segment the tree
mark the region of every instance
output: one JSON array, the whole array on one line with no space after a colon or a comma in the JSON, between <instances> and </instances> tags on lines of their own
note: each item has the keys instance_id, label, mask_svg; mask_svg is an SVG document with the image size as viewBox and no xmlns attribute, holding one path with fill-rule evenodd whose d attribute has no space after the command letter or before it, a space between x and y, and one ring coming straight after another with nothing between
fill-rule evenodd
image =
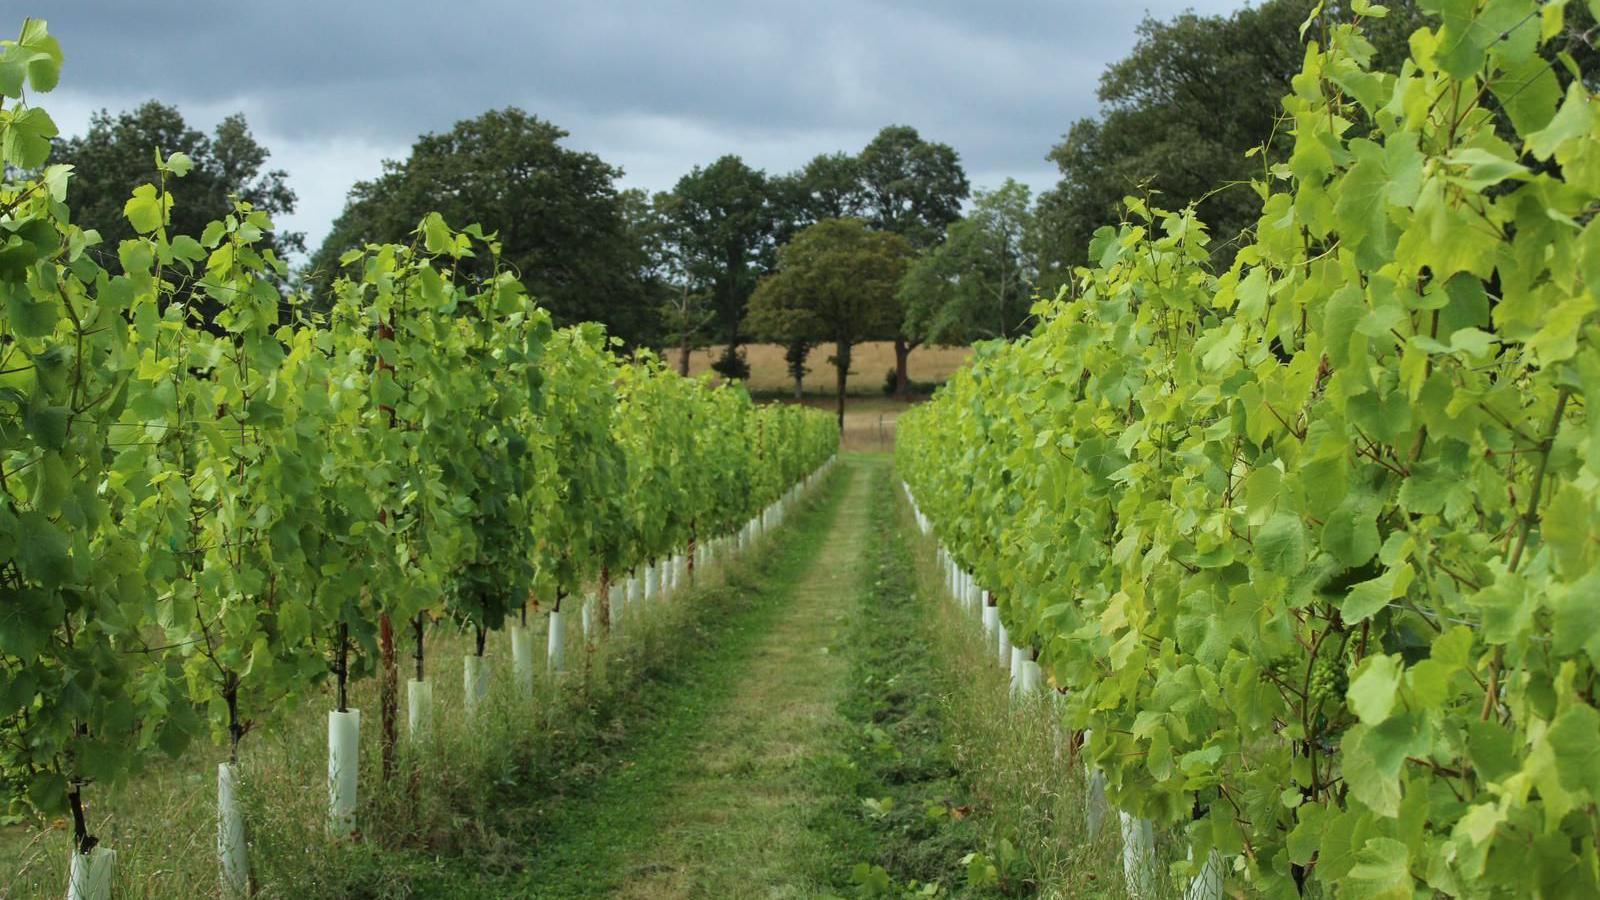
<instances>
[{"instance_id":1,"label":"tree","mask_svg":"<svg viewBox=\"0 0 1600 900\"><path fill-rule=\"evenodd\" d=\"M819 154L794 173L773 179L772 195L778 207L775 216L776 241L781 245L788 242L795 233L816 222L831 218L860 217L864 212L865 195L859 158L843 153Z\"/></svg>"},{"instance_id":2,"label":"tree","mask_svg":"<svg viewBox=\"0 0 1600 900\"><path fill-rule=\"evenodd\" d=\"M225 117L209 136L189 126L176 107L153 100L114 116L104 109L92 115L86 134L56 141L50 161L75 166L70 191L75 221L95 223L106 249L101 262L117 271L116 246L136 235L122 210L137 186L158 182L155 154L184 153L193 163L186 176L166 184L173 198L171 232L177 234L201 235L208 223L224 218L235 209L230 197L236 197L275 219L295 210L296 198L282 170L264 168L270 152L255 140L242 113ZM303 234L277 231L264 245L278 254L304 250Z\"/></svg>"},{"instance_id":3,"label":"tree","mask_svg":"<svg viewBox=\"0 0 1600 900\"><path fill-rule=\"evenodd\" d=\"M813 346L812 342L803 338L791 340L786 347L785 358L787 370L794 383L794 399L798 401L804 398L804 378L811 370L807 364L809 353Z\"/></svg>"},{"instance_id":4,"label":"tree","mask_svg":"<svg viewBox=\"0 0 1600 900\"><path fill-rule=\"evenodd\" d=\"M858 163L864 218L876 228L902 235L914 249L923 250L936 244L943 237L946 228L960 217L962 203L969 195L969 185L957 153L946 144L924 141L914 127L893 124L882 129L860 154ZM899 322L885 335L893 338L895 345L897 393L904 400L909 390L907 358L920 342L905 335Z\"/></svg>"},{"instance_id":5,"label":"tree","mask_svg":"<svg viewBox=\"0 0 1600 900\"><path fill-rule=\"evenodd\" d=\"M1022 331L1028 318L1036 272L1025 246L1034 224L1029 188L1009 178L998 190L978 192L970 215L949 225L944 241L923 253L910 267L898 290L905 313L905 332L919 342L954 344L989 338L1010 338Z\"/></svg>"},{"instance_id":6,"label":"tree","mask_svg":"<svg viewBox=\"0 0 1600 900\"><path fill-rule=\"evenodd\" d=\"M1177 209L1193 202L1217 239L1212 248L1219 264L1230 261L1240 233L1255 224L1261 201L1245 182L1263 175L1263 166L1282 159L1292 142L1272 138L1293 126L1279 121L1282 97L1292 92L1291 79L1299 72L1306 52L1300 30L1317 0L1270 0L1227 16L1201 16L1189 11L1168 21L1144 20L1134 50L1103 72L1097 93L1105 109L1101 117L1077 120L1048 156L1062 174L1056 188L1041 195L1041 289L1049 292L1070 280L1072 268L1084 261L1093 230L1120 219L1123 197L1147 191L1158 193L1163 207ZM1391 2L1387 18L1368 20L1368 33L1383 68L1398 68L1410 35L1423 21L1416 3ZM1245 158L1246 151L1270 144L1266 157Z\"/></svg>"},{"instance_id":7,"label":"tree","mask_svg":"<svg viewBox=\"0 0 1600 900\"><path fill-rule=\"evenodd\" d=\"M652 262L655 278L661 282L660 320L662 327L662 347L676 346L678 350L677 368L680 375L688 376L691 351L700 344L706 329L716 318L711 296L703 290L692 290L682 247L675 239L675 208L681 201L674 193L660 192L652 196L648 211L639 213L637 229L645 235L641 242Z\"/></svg>"},{"instance_id":8,"label":"tree","mask_svg":"<svg viewBox=\"0 0 1600 900\"><path fill-rule=\"evenodd\" d=\"M703 291L711 296L725 350L713 367L729 378L747 378L749 368L738 351L746 306L760 276L770 269L773 256L774 208L769 181L763 171L751 169L737 156L727 155L705 168L697 167L678 181L673 191L676 200L668 207L672 225L672 240L676 243L690 291Z\"/></svg>"},{"instance_id":9,"label":"tree","mask_svg":"<svg viewBox=\"0 0 1600 900\"><path fill-rule=\"evenodd\" d=\"M418 223L428 212L439 211L452 226L476 223L499 237L502 259L560 325L586 321L603 322L611 333L633 343L649 339L656 334L660 284L652 282L650 254L641 245L643 237L639 198L626 198L614 185L621 172L592 153L570 150L561 143L569 134L556 125L513 107L458 122L450 131L419 137L406 161L386 161L382 176L354 185L345 208L311 263L318 280L328 277L345 251L372 242L408 243ZM464 259L460 265L480 276L487 258Z\"/></svg>"},{"instance_id":10,"label":"tree","mask_svg":"<svg viewBox=\"0 0 1600 900\"><path fill-rule=\"evenodd\" d=\"M902 317L895 293L912 251L908 242L898 234L873 230L860 219L828 219L808 227L778 251L777 272L762 280L750 302L749 325L754 333L766 339L781 342L805 341L834 344L839 424L843 427L845 395L853 345L897 328Z\"/></svg>"}]
</instances>

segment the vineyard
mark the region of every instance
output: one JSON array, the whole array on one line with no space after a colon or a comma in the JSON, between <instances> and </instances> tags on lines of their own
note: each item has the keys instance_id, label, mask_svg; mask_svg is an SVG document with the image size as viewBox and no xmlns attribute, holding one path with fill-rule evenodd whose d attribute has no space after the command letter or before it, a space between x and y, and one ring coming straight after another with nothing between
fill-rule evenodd
<instances>
[{"instance_id":1,"label":"vineyard","mask_svg":"<svg viewBox=\"0 0 1600 900\"><path fill-rule=\"evenodd\" d=\"M1025 340L985 347L934 401L901 419L897 462L928 526L947 550L953 589L998 619L994 640L1058 694L1062 720L1121 820L1130 884L1152 889L1170 876L1140 862L1154 829L1174 831L1187 851L1170 869L1194 897L1220 894L1199 872L1209 859L1238 888L1269 896L1593 896L1600 893L1595 615L1600 608L1600 431L1586 407L1600 391L1600 235L1596 100L1569 57L1540 48L1560 27L1562 3L1441 3L1438 27L1411 35L1411 57L1398 72L1373 71L1362 27L1385 10L1357 1L1352 22L1311 21L1303 68L1284 104L1293 150L1251 185L1264 204L1259 224L1225 271L1212 272L1206 228L1193 215L1129 197L1127 222L1099 231L1072 293L1035 307L1043 323Z\"/></svg>"},{"instance_id":2,"label":"vineyard","mask_svg":"<svg viewBox=\"0 0 1600 900\"><path fill-rule=\"evenodd\" d=\"M0 574L0 782L14 808L74 822L71 896L106 896L115 857L89 830L90 799L164 757L181 761L192 740L213 740L229 748L218 772L218 853L225 893L245 894L251 882L236 766L275 724L331 680L334 705L328 713L328 829L337 837L357 832L358 742L380 745L380 781L399 785L400 671L406 671L406 740L428 741L437 671L428 636L461 628L471 638L462 673L467 712L487 697L495 646L508 640L518 686L529 695L535 678L529 616L547 621L549 669L563 671L567 613L595 639L766 533L833 454L838 432L830 417L791 406L754 406L742 389L679 378L646 352L620 358L598 326L556 329L500 263L495 235L426 218L409 245L369 245L345 255L323 309L281 289L286 264L263 244L273 225L245 202L199 235L168 233L173 201L166 187L190 170L186 156L155 154L156 183L139 188L124 209L139 237L110 249L70 213L70 170L48 164L52 119L27 97L55 87L62 53L41 22L30 20L0 59L4 184L3 348L0 352ZM365 734L346 690L360 676L382 685Z\"/></svg>"},{"instance_id":3,"label":"vineyard","mask_svg":"<svg viewBox=\"0 0 1600 900\"><path fill-rule=\"evenodd\" d=\"M318 281L291 269L268 213L241 199L199 234L176 233L176 193L196 160L159 147L121 214L135 236L112 246L73 212L78 171L51 160L57 125L35 99L58 86L64 54L42 21L30 19L0 54L0 819L0 897L361 896L1348 898L1600 897L1600 424L1587 413L1600 381L1600 107L1560 0L1426 0L1396 66L1379 64L1386 7L1357 0L1311 11L1277 130L1249 155L1260 171L1216 191L1252 192L1261 214L1241 235L1214 236L1196 207L1136 188L1018 335L924 357L963 362L929 400L874 425L894 454L839 453L851 342L904 356L926 337L780 335L757 358L777 389L778 354L836 353L840 413L753 400L739 380L688 376L596 322L567 325L525 287L496 230L428 213L403 242L361 242ZM918 278L969 303L987 289L923 247ZM900 248L874 278L897 288L913 244L862 222L838 230ZM867 279L811 271L803 240L776 258L843 297ZM950 335L983 325L966 306L932 315ZM796 306L770 328L814 316ZM1017 291L1007 268L995 304Z\"/></svg>"}]
</instances>

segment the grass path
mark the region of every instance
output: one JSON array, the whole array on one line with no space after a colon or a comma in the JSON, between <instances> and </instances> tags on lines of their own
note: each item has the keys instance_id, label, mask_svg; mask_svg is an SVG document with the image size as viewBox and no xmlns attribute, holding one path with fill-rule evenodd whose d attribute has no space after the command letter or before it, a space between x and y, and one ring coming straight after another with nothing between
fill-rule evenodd
<instances>
[{"instance_id":1,"label":"grass path","mask_svg":"<svg viewBox=\"0 0 1600 900\"><path fill-rule=\"evenodd\" d=\"M749 694L754 687L770 685L769 659L779 650L772 636L793 621L793 605L814 581L820 558L839 555L838 529L863 512L863 475L857 462L846 460L819 490L814 500L794 512L782 528L702 599L689 601L701 614L692 627L663 632L652 640L668 640L676 665L640 683L619 743L592 751L554 793L529 794L512 787L503 818L515 821L506 854L495 860L444 858L411 861L426 873L413 882L417 896L460 898L512 897L585 898L616 896L752 896L746 887L720 892L701 885L750 881L738 875L739 860L715 861L716 836L734 833L706 821L699 826L683 817L690 809L709 811L723 785L709 780L723 775L757 794L769 789L765 778L742 770L737 747L756 748L754 732L738 738L727 729L740 727L736 710L765 702ZM721 876L689 869L693 861L717 864ZM825 696L810 706L813 714L826 715L832 704ZM641 892L635 882L646 879L668 893ZM810 662L830 663L818 644Z\"/></svg>"},{"instance_id":2,"label":"grass path","mask_svg":"<svg viewBox=\"0 0 1600 900\"><path fill-rule=\"evenodd\" d=\"M849 485L831 530L801 579L788 591L782 615L753 648L733 693L705 725L705 730L665 798L654 841L627 864L616 898L761 897L814 897L827 891L818 865L830 850L809 826L815 802L814 760L834 750L839 725L837 708L845 690L850 664L840 649L857 601L861 552L871 514L870 491L878 466L848 461Z\"/></svg>"},{"instance_id":3,"label":"grass path","mask_svg":"<svg viewBox=\"0 0 1600 900\"><path fill-rule=\"evenodd\" d=\"M1040 816L1031 799L1069 774L1050 767L1007 765L1032 779L968 778L1018 738L1020 721L1005 713L1005 686L985 648L970 643L960 619L942 623L946 606L927 592L886 455L846 455L815 503L803 509L723 588L713 589L692 628L661 633L678 662L641 684L625 715L627 738L595 753L555 791L506 797L506 821L522 823L499 862L450 859L420 884L419 896L687 900L691 898L809 898L910 893L936 883L943 897L992 898L1037 889L1026 861L1001 862L994 876L975 882L966 863L974 851L996 852L998 839L1033 837L1020 826ZM1053 760L1048 733L1018 746L1041 763ZM951 726L969 719L993 726L981 732Z\"/></svg>"}]
</instances>

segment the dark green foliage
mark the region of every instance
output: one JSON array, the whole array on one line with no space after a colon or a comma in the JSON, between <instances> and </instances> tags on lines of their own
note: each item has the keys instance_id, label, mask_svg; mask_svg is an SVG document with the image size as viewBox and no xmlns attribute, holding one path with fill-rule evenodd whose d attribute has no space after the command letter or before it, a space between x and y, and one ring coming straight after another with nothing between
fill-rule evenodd
<instances>
[{"instance_id":1,"label":"dark green foliage","mask_svg":"<svg viewBox=\"0 0 1600 900\"><path fill-rule=\"evenodd\" d=\"M154 156L158 149L164 156L180 151L193 161L193 168L168 188L174 200L170 227L173 234L200 235L208 224L233 212L232 195L275 217L295 211L296 199L282 170L264 168L270 152L253 138L243 114L228 115L209 136L189 126L176 107L153 100L114 116L104 109L94 114L84 135L56 141L49 162L74 165L70 194L74 222L100 231L105 252L99 262L117 270L115 247L135 234L122 209L137 186L159 182ZM268 244L281 253L304 250L303 234L278 231Z\"/></svg>"},{"instance_id":2,"label":"dark green foliage","mask_svg":"<svg viewBox=\"0 0 1600 900\"><path fill-rule=\"evenodd\" d=\"M941 240L946 227L960 217L962 203L969 195L969 185L957 153L949 145L923 140L915 128L901 124L884 127L861 153L856 163L860 184L862 214L874 228L902 235L916 248L925 248Z\"/></svg>"},{"instance_id":3,"label":"dark green foliage","mask_svg":"<svg viewBox=\"0 0 1600 900\"><path fill-rule=\"evenodd\" d=\"M434 210L455 227L479 222L486 232L496 232L502 245L501 261L510 267L559 326L584 321L602 321L611 333L631 342L649 339L657 332L658 278L646 236L652 228L638 201L620 194L614 183L622 172L593 154L571 150L561 143L569 134L556 125L514 107L491 111L457 123L450 131L420 136L407 160L387 162L381 177L354 185L345 209L312 259L313 278L319 282L328 281L341 253L370 242L409 243L422 216ZM489 264L482 258L462 262L466 269Z\"/></svg>"},{"instance_id":4,"label":"dark green foliage","mask_svg":"<svg viewBox=\"0 0 1600 900\"><path fill-rule=\"evenodd\" d=\"M1069 277L1071 266L1084 262L1093 230L1120 217L1122 197L1157 191L1160 205L1173 209L1197 201L1200 217L1218 239L1212 251L1222 265L1232 258L1239 232L1255 223L1261 201L1242 181L1263 175L1263 165L1284 158L1290 146L1280 119L1282 97L1290 92L1290 80L1300 69L1306 48L1299 31L1315 4L1313 0L1273 0L1228 16L1202 16L1189 11L1168 21L1144 20L1134 51L1102 73L1098 94L1104 108L1100 117L1077 120L1048 156L1062 172L1058 186L1040 196L1041 237L1038 248L1043 288L1050 292ZM1423 21L1414 3L1390 3L1390 15L1372 25L1368 36L1378 50L1378 68L1392 69L1406 49L1406 38ZM1269 145L1266 157L1245 158L1246 151Z\"/></svg>"}]
</instances>

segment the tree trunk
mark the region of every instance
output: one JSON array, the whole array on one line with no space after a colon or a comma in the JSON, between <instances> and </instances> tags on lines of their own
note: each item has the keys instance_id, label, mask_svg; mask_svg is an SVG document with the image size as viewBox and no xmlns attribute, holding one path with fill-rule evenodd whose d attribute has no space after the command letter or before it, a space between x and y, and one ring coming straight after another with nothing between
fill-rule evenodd
<instances>
[{"instance_id":1,"label":"tree trunk","mask_svg":"<svg viewBox=\"0 0 1600 900\"><path fill-rule=\"evenodd\" d=\"M898 336L894 342L894 347L896 359L896 372L897 394L899 399L904 402L909 400L908 357L914 346Z\"/></svg>"},{"instance_id":2,"label":"tree trunk","mask_svg":"<svg viewBox=\"0 0 1600 900\"><path fill-rule=\"evenodd\" d=\"M600 575L596 612L602 631L609 634L611 624L610 617L610 604L609 599L610 579L609 566L603 566Z\"/></svg>"},{"instance_id":3,"label":"tree trunk","mask_svg":"<svg viewBox=\"0 0 1600 900\"><path fill-rule=\"evenodd\" d=\"M848 372L850 367L852 346L850 342L844 341L837 342L834 360L837 374L837 411L839 428L842 437L844 429L845 402Z\"/></svg>"},{"instance_id":4,"label":"tree trunk","mask_svg":"<svg viewBox=\"0 0 1600 900\"><path fill-rule=\"evenodd\" d=\"M803 376L794 377L794 399L800 402L803 398Z\"/></svg>"},{"instance_id":5,"label":"tree trunk","mask_svg":"<svg viewBox=\"0 0 1600 900\"><path fill-rule=\"evenodd\" d=\"M691 349L691 344L689 335L686 331L682 338L679 348L679 358L678 367L680 375L687 377L689 373L689 368Z\"/></svg>"},{"instance_id":6,"label":"tree trunk","mask_svg":"<svg viewBox=\"0 0 1600 900\"><path fill-rule=\"evenodd\" d=\"M395 751L397 735L398 683L392 622L388 613L380 613L380 653L382 669L380 687L381 731L380 740L382 777L386 781L392 776L395 764Z\"/></svg>"}]
</instances>

